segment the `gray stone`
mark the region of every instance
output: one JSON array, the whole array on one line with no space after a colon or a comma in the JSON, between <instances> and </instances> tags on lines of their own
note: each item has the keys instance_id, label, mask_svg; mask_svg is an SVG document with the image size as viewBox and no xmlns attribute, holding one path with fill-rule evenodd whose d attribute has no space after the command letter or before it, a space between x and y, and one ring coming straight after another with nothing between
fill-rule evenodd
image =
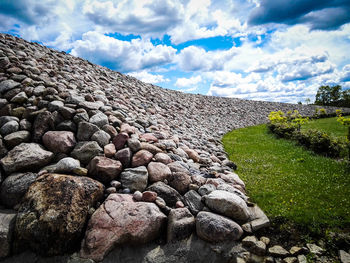
<instances>
[{"instance_id":1,"label":"gray stone","mask_svg":"<svg viewBox=\"0 0 350 263\"><path fill-rule=\"evenodd\" d=\"M201 197L196 191L192 190L190 190L184 195L184 199L185 203L189 208L192 214L195 215L196 215L203 209L204 205L201 201Z\"/></svg>"},{"instance_id":2,"label":"gray stone","mask_svg":"<svg viewBox=\"0 0 350 263\"><path fill-rule=\"evenodd\" d=\"M304 255L300 255L296 258L298 259L298 263L307 263L308 262L306 256Z\"/></svg>"},{"instance_id":3,"label":"gray stone","mask_svg":"<svg viewBox=\"0 0 350 263\"><path fill-rule=\"evenodd\" d=\"M310 252L311 253L318 256L322 255L324 251L324 249L314 244L309 243L307 244L306 245Z\"/></svg>"},{"instance_id":4,"label":"gray stone","mask_svg":"<svg viewBox=\"0 0 350 263\"><path fill-rule=\"evenodd\" d=\"M80 161L70 157L66 157L57 162L56 166L55 167L55 172L58 173L69 173L73 172L73 170L80 167Z\"/></svg>"},{"instance_id":5,"label":"gray stone","mask_svg":"<svg viewBox=\"0 0 350 263\"><path fill-rule=\"evenodd\" d=\"M82 164L87 165L90 161L92 159L99 154L103 152L103 149L99 146L97 142L93 141L89 141L85 142L78 142L75 147L71 153L72 157L79 160Z\"/></svg>"},{"instance_id":6,"label":"gray stone","mask_svg":"<svg viewBox=\"0 0 350 263\"><path fill-rule=\"evenodd\" d=\"M19 127L19 123L18 122L13 120L14 121L10 121L4 124L0 129L0 131L1 135L5 136L7 135L15 132L18 131Z\"/></svg>"},{"instance_id":7,"label":"gray stone","mask_svg":"<svg viewBox=\"0 0 350 263\"><path fill-rule=\"evenodd\" d=\"M198 189L199 194L202 196L207 195L216 190L216 187L212 184L206 184L202 186Z\"/></svg>"},{"instance_id":8,"label":"gray stone","mask_svg":"<svg viewBox=\"0 0 350 263\"><path fill-rule=\"evenodd\" d=\"M239 225L229 218L212 213L208 212L203 212L203 211L197 214L196 221L196 231L198 236L202 239L211 242L217 242L233 240L238 240L244 232Z\"/></svg>"},{"instance_id":9,"label":"gray stone","mask_svg":"<svg viewBox=\"0 0 350 263\"><path fill-rule=\"evenodd\" d=\"M120 161L122 164L124 168L128 168L130 165L132 156L132 152L131 152L130 148L126 148L119 150L115 155L115 159ZM112 145L114 146L113 143Z\"/></svg>"},{"instance_id":10,"label":"gray stone","mask_svg":"<svg viewBox=\"0 0 350 263\"><path fill-rule=\"evenodd\" d=\"M132 168L128 168L123 171L120 175L120 179L123 188L128 188L132 191L138 191L142 192L146 189L148 181L148 172L146 167L144 166L139 166L141 167Z\"/></svg>"},{"instance_id":11,"label":"gray stone","mask_svg":"<svg viewBox=\"0 0 350 263\"><path fill-rule=\"evenodd\" d=\"M28 99L28 98L25 92L21 92L19 93L11 99L11 102L19 104L21 104L25 103Z\"/></svg>"},{"instance_id":12,"label":"gray stone","mask_svg":"<svg viewBox=\"0 0 350 263\"><path fill-rule=\"evenodd\" d=\"M350 254L346 252L343 250L339 250L339 256L341 263L350 263Z\"/></svg>"},{"instance_id":13,"label":"gray stone","mask_svg":"<svg viewBox=\"0 0 350 263\"><path fill-rule=\"evenodd\" d=\"M271 246L268 250L268 252L271 256L278 257L285 257L289 255L289 252L281 246L277 245L276 245L272 247Z\"/></svg>"},{"instance_id":14,"label":"gray stone","mask_svg":"<svg viewBox=\"0 0 350 263\"><path fill-rule=\"evenodd\" d=\"M6 155L8 151L7 150L4 144L2 139L0 139L0 158L1 158Z\"/></svg>"},{"instance_id":15,"label":"gray stone","mask_svg":"<svg viewBox=\"0 0 350 263\"><path fill-rule=\"evenodd\" d=\"M19 122L19 119L17 117L11 116L0 116L0 127L1 127L8 122L13 121Z\"/></svg>"},{"instance_id":16,"label":"gray stone","mask_svg":"<svg viewBox=\"0 0 350 263\"><path fill-rule=\"evenodd\" d=\"M172 209L169 214L168 216L167 237L167 242L181 240L190 236L195 229L195 219L188 209L186 208L180 208L176 209Z\"/></svg>"},{"instance_id":17,"label":"gray stone","mask_svg":"<svg viewBox=\"0 0 350 263\"><path fill-rule=\"evenodd\" d=\"M1 259L10 255L14 229L16 216L16 212L11 210L0 210L0 259Z\"/></svg>"},{"instance_id":18,"label":"gray stone","mask_svg":"<svg viewBox=\"0 0 350 263\"><path fill-rule=\"evenodd\" d=\"M44 166L50 162L54 155L53 153L45 150L38 144L34 143L23 143L13 148L10 152L9 150L8 154L0 160L0 163L7 174L19 171L26 170L26 171L30 170L34 170Z\"/></svg>"},{"instance_id":19,"label":"gray stone","mask_svg":"<svg viewBox=\"0 0 350 263\"><path fill-rule=\"evenodd\" d=\"M100 131L96 131L91 137L91 140L95 141L102 147L103 147L108 144L109 144L110 138L111 138L109 134L106 132L102 130L98 130Z\"/></svg>"},{"instance_id":20,"label":"gray stone","mask_svg":"<svg viewBox=\"0 0 350 263\"><path fill-rule=\"evenodd\" d=\"M104 114L102 113L98 113L94 115L90 118L89 122L99 127L100 128L101 128L105 125L109 123L108 121L108 117Z\"/></svg>"},{"instance_id":21,"label":"gray stone","mask_svg":"<svg viewBox=\"0 0 350 263\"><path fill-rule=\"evenodd\" d=\"M283 259L282 262L285 263L298 263L298 259L295 257L287 257Z\"/></svg>"},{"instance_id":22,"label":"gray stone","mask_svg":"<svg viewBox=\"0 0 350 263\"><path fill-rule=\"evenodd\" d=\"M5 179L0 188L0 196L1 202L9 208L13 208L15 205L19 204L22 198L27 191L30 185L34 182L37 177L37 174L28 172L29 173L18 173L12 174Z\"/></svg>"},{"instance_id":23,"label":"gray stone","mask_svg":"<svg viewBox=\"0 0 350 263\"><path fill-rule=\"evenodd\" d=\"M30 140L30 135L31 135L29 131L24 130L22 131L18 131L10 134L4 137L4 141L6 145L10 148L12 148L24 142L29 142Z\"/></svg>"},{"instance_id":24,"label":"gray stone","mask_svg":"<svg viewBox=\"0 0 350 263\"><path fill-rule=\"evenodd\" d=\"M175 207L177 201L181 201L182 198L180 194L173 188L169 186L162 182L156 182L148 187L147 190L151 191L156 192L158 196L164 200L168 206Z\"/></svg>"},{"instance_id":25,"label":"gray stone","mask_svg":"<svg viewBox=\"0 0 350 263\"><path fill-rule=\"evenodd\" d=\"M60 131L70 131L75 132L77 131L77 127L76 127L75 123L69 120L65 120L67 121L64 121L60 123L56 126L56 129Z\"/></svg>"},{"instance_id":26,"label":"gray stone","mask_svg":"<svg viewBox=\"0 0 350 263\"><path fill-rule=\"evenodd\" d=\"M89 116L85 110L81 112L78 112L78 113L74 115L73 120L75 124L78 124L83 121L88 122L89 120Z\"/></svg>"},{"instance_id":27,"label":"gray stone","mask_svg":"<svg viewBox=\"0 0 350 263\"><path fill-rule=\"evenodd\" d=\"M99 128L95 125L91 123L85 121L81 121L78 125L77 139L80 141L86 141L90 140L92 136L95 132L99 131Z\"/></svg>"},{"instance_id":28,"label":"gray stone","mask_svg":"<svg viewBox=\"0 0 350 263\"><path fill-rule=\"evenodd\" d=\"M4 94L4 93L17 87L21 84L17 82L10 79L6 80L5 80L1 82L0 83L0 94Z\"/></svg>"},{"instance_id":29,"label":"gray stone","mask_svg":"<svg viewBox=\"0 0 350 263\"><path fill-rule=\"evenodd\" d=\"M62 101L56 100L51 102L48 105L48 110L51 112L58 111L60 108L64 106L64 103Z\"/></svg>"},{"instance_id":30,"label":"gray stone","mask_svg":"<svg viewBox=\"0 0 350 263\"><path fill-rule=\"evenodd\" d=\"M30 123L27 119L22 119L21 121L20 119L19 125L20 123L20 128L21 130L25 130L30 131L32 127L31 121Z\"/></svg>"}]
</instances>

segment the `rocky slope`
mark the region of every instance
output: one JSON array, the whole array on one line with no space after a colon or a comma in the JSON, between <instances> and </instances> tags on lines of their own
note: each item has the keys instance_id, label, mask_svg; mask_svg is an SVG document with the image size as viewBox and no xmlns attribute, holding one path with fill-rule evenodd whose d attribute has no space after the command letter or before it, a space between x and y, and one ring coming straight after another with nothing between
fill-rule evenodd
<instances>
[{"instance_id":1,"label":"rocky slope","mask_svg":"<svg viewBox=\"0 0 350 263\"><path fill-rule=\"evenodd\" d=\"M220 136L233 129L267 122L267 114L273 110L289 110L298 109L302 114L313 115L313 106L250 101L188 94L163 89L93 64L85 60L7 35L0 34L0 135L0 258L10 262L22 261L29 262L87 262L98 261L113 262L117 257L119 262L221 262L225 261L238 262L258 254L263 261L268 242L264 239L251 241L242 246L242 237L269 225L269 220L259 208L248 200L244 183L234 172L235 164L228 160L220 142ZM288 257L289 253L281 255L272 251L265 259ZM254 246L255 252L249 254L247 247ZM74 256L59 256L69 254L74 252Z\"/></svg>"}]
</instances>

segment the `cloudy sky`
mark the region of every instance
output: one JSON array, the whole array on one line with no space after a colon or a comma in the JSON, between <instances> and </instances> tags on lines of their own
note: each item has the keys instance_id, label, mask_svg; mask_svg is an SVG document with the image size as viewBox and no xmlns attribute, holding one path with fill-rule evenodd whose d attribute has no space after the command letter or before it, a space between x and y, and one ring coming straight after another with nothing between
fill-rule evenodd
<instances>
[{"instance_id":1,"label":"cloudy sky","mask_svg":"<svg viewBox=\"0 0 350 263\"><path fill-rule=\"evenodd\" d=\"M135 77L144 81L166 88L195 93L260 100L291 102L305 101L309 97L313 102L318 86L340 84L343 88L350 89L350 0L344 0L174 0L88 0L84 1L76 0L0 0L0 31L18 36L87 59L92 62Z\"/></svg>"}]
</instances>

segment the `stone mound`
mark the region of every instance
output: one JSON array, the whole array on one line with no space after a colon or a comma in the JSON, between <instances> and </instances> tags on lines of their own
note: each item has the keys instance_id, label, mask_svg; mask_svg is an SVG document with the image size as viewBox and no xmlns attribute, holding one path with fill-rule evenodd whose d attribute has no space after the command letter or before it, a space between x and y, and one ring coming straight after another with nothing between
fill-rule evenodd
<instances>
[{"instance_id":1,"label":"stone mound","mask_svg":"<svg viewBox=\"0 0 350 263\"><path fill-rule=\"evenodd\" d=\"M37 262L37 255L54 256L77 252L68 262L83 262L100 261L124 247L140 245L149 262L163 262L158 259L181 262L181 253L160 256L144 252L146 246L154 248L152 241L169 243L167 251L176 251L172 243L195 240L194 247L210 248L210 243L225 242L234 242L235 252L230 257L235 257L244 251L239 242L243 233L251 233L268 225L270 221L257 206L248 201L244 183L234 172L235 164L228 160L220 141L220 136L233 129L267 122L267 114L273 110L299 110L302 114L311 115L315 109L310 106L252 101L187 94L160 88L96 65L85 60L7 35L1 34L0 41L0 259L11 256L21 261L21 253L27 249L37 254L22 260ZM203 253L203 257L191 257L203 261L216 258Z\"/></svg>"}]
</instances>

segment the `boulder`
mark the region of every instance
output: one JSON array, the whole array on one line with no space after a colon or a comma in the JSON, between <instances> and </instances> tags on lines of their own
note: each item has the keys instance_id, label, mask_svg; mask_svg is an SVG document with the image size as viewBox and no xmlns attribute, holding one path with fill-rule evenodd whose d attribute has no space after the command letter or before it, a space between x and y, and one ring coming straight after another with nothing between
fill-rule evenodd
<instances>
[{"instance_id":1,"label":"boulder","mask_svg":"<svg viewBox=\"0 0 350 263\"><path fill-rule=\"evenodd\" d=\"M77 139L80 141L89 141L91 138L93 134L99 130L98 126L95 125L91 123L85 121L81 121L78 125Z\"/></svg>"},{"instance_id":2,"label":"boulder","mask_svg":"<svg viewBox=\"0 0 350 263\"><path fill-rule=\"evenodd\" d=\"M34 142L41 142L41 139L45 132L47 131L54 126L52 118L52 114L48 111L40 111L36 117L33 126L33 130L32 137Z\"/></svg>"},{"instance_id":3,"label":"boulder","mask_svg":"<svg viewBox=\"0 0 350 263\"><path fill-rule=\"evenodd\" d=\"M100 131L96 131L91 137L91 140L95 141L102 147L109 144L111 136L110 138L110 135L108 133L102 130L98 130Z\"/></svg>"},{"instance_id":4,"label":"boulder","mask_svg":"<svg viewBox=\"0 0 350 263\"><path fill-rule=\"evenodd\" d=\"M141 144L139 140L135 138L131 138L127 140L128 147L130 148L133 153L134 151L134 153L139 151L140 149L141 151Z\"/></svg>"},{"instance_id":5,"label":"boulder","mask_svg":"<svg viewBox=\"0 0 350 263\"><path fill-rule=\"evenodd\" d=\"M172 209L169 214L168 218L167 235L167 240L168 242L172 241L176 241L184 239L191 235L195 229L195 219L188 209L186 208L179 208L177 209Z\"/></svg>"},{"instance_id":6,"label":"boulder","mask_svg":"<svg viewBox=\"0 0 350 263\"><path fill-rule=\"evenodd\" d=\"M172 162L172 160L167 154L163 153L157 153L154 157L154 158L156 162L160 162L164 164L168 164Z\"/></svg>"},{"instance_id":7,"label":"boulder","mask_svg":"<svg viewBox=\"0 0 350 263\"><path fill-rule=\"evenodd\" d=\"M129 147L122 149L118 151L115 155L115 158L121 162L124 168L130 167L131 160L132 156L132 153Z\"/></svg>"},{"instance_id":8,"label":"boulder","mask_svg":"<svg viewBox=\"0 0 350 263\"><path fill-rule=\"evenodd\" d=\"M42 138L44 146L49 150L55 153L66 153L66 154L72 151L72 150L76 144L74 133L73 133L69 131L49 131L44 134Z\"/></svg>"},{"instance_id":9,"label":"boulder","mask_svg":"<svg viewBox=\"0 0 350 263\"><path fill-rule=\"evenodd\" d=\"M104 114L100 112L101 113L98 113L94 115L90 118L89 122L95 125L100 128L101 128L105 125L109 123L108 121L108 117Z\"/></svg>"},{"instance_id":10,"label":"boulder","mask_svg":"<svg viewBox=\"0 0 350 263\"><path fill-rule=\"evenodd\" d=\"M168 166L160 162L150 162L147 167L147 168L149 175L149 179L153 184L153 182L162 181L165 179L169 179L169 178L171 175L171 171Z\"/></svg>"},{"instance_id":11,"label":"boulder","mask_svg":"<svg viewBox=\"0 0 350 263\"><path fill-rule=\"evenodd\" d=\"M23 143L13 148L10 152L9 150L8 154L0 160L0 163L7 174L19 171L26 170L26 171L35 170L42 167L46 165L50 162L54 155L53 153L45 150L38 144L34 143Z\"/></svg>"},{"instance_id":12,"label":"boulder","mask_svg":"<svg viewBox=\"0 0 350 263\"><path fill-rule=\"evenodd\" d=\"M175 207L176 203L177 202L182 200L182 198L181 196L176 190L162 182L156 182L148 187L147 190L151 191L156 192L158 196L164 200L168 206Z\"/></svg>"},{"instance_id":13,"label":"boulder","mask_svg":"<svg viewBox=\"0 0 350 263\"><path fill-rule=\"evenodd\" d=\"M9 80L4 80L1 82L0 83L0 94L3 94L19 86L21 84L11 79L7 79Z\"/></svg>"},{"instance_id":14,"label":"boulder","mask_svg":"<svg viewBox=\"0 0 350 263\"><path fill-rule=\"evenodd\" d=\"M15 132L18 131L19 127L19 123L17 121L11 120L13 121L10 121L6 123L0 128L0 132L2 136L5 136Z\"/></svg>"},{"instance_id":15,"label":"boulder","mask_svg":"<svg viewBox=\"0 0 350 263\"><path fill-rule=\"evenodd\" d=\"M66 157L57 162L55 169L55 172L58 173L71 173L76 169L80 167L80 161L70 157Z\"/></svg>"},{"instance_id":16,"label":"boulder","mask_svg":"<svg viewBox=\"0 0 350 263\"><path fill-rule=\"evenodd\" d=\"M12 210L2 210L1 208L0 213L0 260L5 257L9 256L11 252L12 241L13 239L13 235L15 224L16 212Z\"/></svg>"},{"instance_id":17,"label":"boulder","mask_svg":"<svg viewBox=\"0 0 350 263\"><path fill-rule=\"evenodd\" d=\"M88 217L88 211L102 198L104 189L102 184L88 177L80 177L58 174L44 174L38 178L29 188L21 203L16 220L16 251L21 250L27 246L37 253L44 255L55 255L73 251L79 246L81 237Z\"/></svg>"},{"instance_id":18,"label":"boulder","mask_svg":"<svg viewBox=\"0 0 350 263\"><path fill-rule=\"evenodd\" d=\"M147 169L144 165L136 168L128 168L123 171L120 176L120 180L123 188L128 188L132 191L139 191L141 192L145 190L147 186L148 180L148 174Z\"/></svg>"},{"instance_id":19,"label":"boulder","mask_svg":"<svg viewBox=\"0 0 350 263\"><path fill-rule=\"evenodd\" d=\"M79 160L82 164L86 165L96 156L103 151L101 147L99 146L97 142L93 141L88 141L86 142L81 142L77 143L74 149L71 153L72 157Z\"/></svg>"},{"instance_id":20,"label":"boulder","mask_svg":"<svg viewBox=\"0 0 350 263\"><path fill-rule=\"evenodd\" d=\"M30 141L31 135L29 131L23 130L22 131L18 131L10 134L4 137L4 141L6 145L10 148L12 148L22 143Z\"/></svg>"},{"instance_id":21,"label":"boulder","mask_svg":"<svg viewBox=\"0 0 350 263\"><path fill-rule=\"evenodd\" d=\"M155 204L144 202L134 202L132 195L110 194L106 200L96 211L90 219L80 253L81 258L89 258L99 262L114 248L126 244L137 244L150 242L159 236L166 222L166 217Z\"/></svg>"},{"instance_id":22,"label":"boulder","mask_svg":"<svg viewBox=\"0 0 350 263\"><path fill-rule=\"evenodd\" d=\"M90 162L88 166L88 175L92 177L101 182L106 184L115 179L116 179L121 172L122 170L122 165L119 161L111 159L106 157L100 156L95 156Z\"/></svg>"},{"instance_id":23,"label":"boulder","mask_svg":"<svg viewBox=\"0 0 350 263\"><path fill-rule=\"evenodd\" d=\"M146 150L141 150L139 151L133 155L132 160L132 167L145 166L149 165L148 164L151 160L153 156L153 154Z\"/></svg>"},{"instance_id":24,"label":"boulder","mask_svg":"<svg viewBox=\"0 0 350 263\"><path fill-rule=\"evenodd\" d=\"M29 172L25 173L18 173L12 174L6 178L0 187L0 197L1 203L8 207L8 208L12 208L19 203L31 184L36 180L37 176L37 174Z\"/></svg>"},{"instance_id":25,"label":"boulder","mask_svg":"<svg viewBox=\"0 0 350 263\"><path fill-rule=\"evenodd\" d=\"M179 193L184 194L189 190L189 186L192 182L191 178L187 173L181 172L173 172L170 177L169 180L169 185L176 189Z\"/></svg>"},{"instance_id":26,"label":"boulder","mask_svg":"<svg viewBox=\"0 0 350 263\"><path fill-rule=\"evenodd\" d=\"M198 236L202 239L211 242L217 242L237 240L242 236L243 232L241 228L237 223L230 219L226 217L209 212L204 212L202 211L197 214L196 220L196 231Z\"/></svg>"},{"instance_id":27,"label":"boulder","mask_svg":"<svg viewBox=\"0 0 350 263\"><path fill-rule=\"evenodd\" d=\"M192 214L195 215L196 215L203 209L204 205L201 200L202 197L195 191L194 190L190 190L184 195L184 199L185 203L189 208Z\"/></svg>"},{"instance_id":28,"label":"boulder","mask_svg":"<svg viewBox=\"0 0 350 263\"><path fill-rule=\"evenodd\" d=\"M238 222L242 223L246 223L250 219L251 215L248 207L245 201L237 195L232 193L220 190L216 190L207 195L203 197L206 205L212 210L218 213L229 217Z\"/></svg>"},{"instance_id":29,"label":"boulder","mask_svg":"<svg viewBox=\"0 0 350 263\"><path fill-rule=\"evenodd\" d=\"M115 153L116 155L116 150L114 145L115 144L111 143L104 146L104 152L105 156L109 158L114 157Z\"/></svg>"},{"instance_id":30,"label":"boulder","mask_svg":"<svg viewBox=\"0 0 350 263\"><path fill-rule=\"evenodd\" d=\"M114 140L112 141L115 146L116 150L120 150L120 149L124 148L125 145L129 138L128 134L126 133L120 133L112 139Z\"/></svg>"}]
</instances>

